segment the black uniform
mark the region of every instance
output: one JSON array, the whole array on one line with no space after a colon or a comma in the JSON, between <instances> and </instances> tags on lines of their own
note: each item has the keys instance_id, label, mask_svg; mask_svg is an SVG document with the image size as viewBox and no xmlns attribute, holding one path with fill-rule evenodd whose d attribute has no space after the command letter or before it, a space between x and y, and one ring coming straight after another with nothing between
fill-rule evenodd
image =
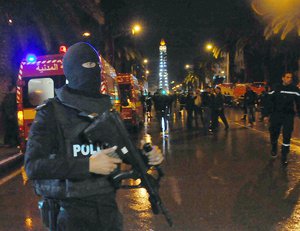
<instances>
[{"instance_id":1,"label":"black uniform","mask_svg":"<svg viewBox=\"0 0 300 231\"><path fill-rule=\"evenodd\" d=\"M170 98L168 95L160 94L154 94L153 99L156 116L158 122L160 126L160 132L164 132L167 131L168 125L169 112Z\"/></svg>"},{"instance_id":2,"label":"black uniform","mask_svg":"<svg viewBox=\"0 0 300 231\"><path fill-rule=\"evenodd\" d=\"M78 43L70 47L64 58L63 62L65 75L69 81L68 85L56 91L57 99L52 99L38 110L31 128L25 155L25 167L28 178L33 180L36 193L47 199L56 200L60 208L56 224L59 231L77 231L81 230L92 231L117 231L122 230L122 220L115 199L115 190L106 175L96 174L89 172L89 157L96 152L100 151L99 147L89 144L82 136L82 131L92 122L84 114L95 113L99 114L111 108L109 97L99 94L101 81L100 76L99 58L97 53L88 43Z\"/></svg>"},{"instance_id":3,"label":"black uniform","mask_svg":"<svg viewBox=\"0 0 300 231\"><path fill-rule=\"evenodd\" d=\"M211 119L212 114L212 110L213 106L214 96L212 93L206 91L201 94L202 100L203 119L203 121L204 134L207 134L210 128L211 124L212 117Z\"/></svg>"},{"instance_id":4,"label":"black uniform","mask_svg":"<svg viewBox=\"0 0 300 231\"><path fill-rule=\"evenodd\" d=\"M192 128L193 113L195 109L195 99L196 97L192 94L194 93L188 93L186 97L185 103L186 102L185 106L187 113L187 128L190 129Z\"/></svg>"},{"instance_id":5,"label":"black uniform","mask_svg":"<svg viewBox=\"0 0 300 231\"><path fill-rule=\"evenodd\" d=\"M295 86L291 84L285 86L281 84L275 87L274 91L269 92L269 104L266 111L267 115L266 116L270 115L270 125L269 129L270 133L270 138L272 146L272 151L275 155L277 152L277 144L281 129L282 127L283 133L283 143L281 149L282 157L282 162L286 162L287 158L290 148L290 141L293 129L294 121L294 116L295 114L294 107L296 104L297 114L299 117L300 111L300 96L299 89Z\"/></svg>"},{"instance_id":6,"label":"black uniform","mask_svg":"<svg viewBox=\"0 0 300 231\"><path fill-rule=\"evenodd\" d=\"M212 129L217 129L218 127L218 118L220 117L223 123L224 123L225 129L228 129L229 127L227 120L224 113L224 105L225 99L223 94L219 93L215 95L214 99L212 115Z\"/></svg>"},{"instance_id":7,"label":"black uniform","mask_svg":"<svg viewBox=\"0 0 300 231\"><path fill-rule=\"evenodd\" d=\"M257 96L256 93L249 88L246 91L245 95L244 93L244 106L248 116L248 123L252 125L255 120L255 115L254 115L256 99Z\"/></svg>"}]
</instances>

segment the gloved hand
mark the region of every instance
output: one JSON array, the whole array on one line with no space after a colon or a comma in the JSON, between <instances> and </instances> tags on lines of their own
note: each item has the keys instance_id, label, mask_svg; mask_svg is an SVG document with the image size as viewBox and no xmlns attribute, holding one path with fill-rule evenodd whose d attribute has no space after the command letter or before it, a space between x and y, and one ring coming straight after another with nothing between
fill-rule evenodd
<instances>
[{"instance_id":1,"label":"gloved hand","mask_svg":"<svg viewBox=\"0 0 300 231\"><path fill-rule=\"evenodd\" d=\"M114 147L106 149L101 150L101 151L94 154L89 158L89 171L92 173L107 175L111 173L117 168L117 164L123 163L122 162L122 160L118 158L110 157L109 155L113 153L117 148L115 145Z\"/></svg>"},{"instance_id":2,"label":"gloved hand","mask_svg":"<svg viewBox=\"0 0 300 231\"><path fill-rule=\"evenodd\" d=\"M157 165L161 164L164 159L164 158L161 151L158 146L154 145L153 147L152 145L152 150L150 152L146 152L145 154L148 158L149 162L147 163L150 165Z\"/></svg>"}]
</instances>

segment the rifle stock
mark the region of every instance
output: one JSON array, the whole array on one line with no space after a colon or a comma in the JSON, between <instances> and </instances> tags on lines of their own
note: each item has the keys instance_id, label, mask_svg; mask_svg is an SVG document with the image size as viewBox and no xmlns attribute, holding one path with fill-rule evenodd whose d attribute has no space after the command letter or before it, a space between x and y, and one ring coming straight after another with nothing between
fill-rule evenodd
<instances>
[{"instance_id":1,"label":"rifle stock","mask_svg":"<svg viewBox=\"0 0 300 231\"><path fill-rule=\"evenodd\" d=\"M157 166L157 171L159 176L157 179L151 175L147 173L150 167L146 164L140 151L136 147L131 140L129 134L117 112L115 111L107 111L100 116L96 117L92 123L84 130L84 134L90 143L102 143L109 144L109 146L117 146L116 154L125 162L132 166L132 170L124 172L120 171L112 175L113 184L117 185L120 184L123 179L140 179L141 183L137 187L142 187L146 189L149 195L149 201L154 214L158 214L162 213L165 217L169 225L172 226L172 220L168 212L164 206L159 195L158 188L159 190L159 182L160 178L163 174L162 170ZM129 186L128 188L134 188Z\"/></svg>"}]
</instances>

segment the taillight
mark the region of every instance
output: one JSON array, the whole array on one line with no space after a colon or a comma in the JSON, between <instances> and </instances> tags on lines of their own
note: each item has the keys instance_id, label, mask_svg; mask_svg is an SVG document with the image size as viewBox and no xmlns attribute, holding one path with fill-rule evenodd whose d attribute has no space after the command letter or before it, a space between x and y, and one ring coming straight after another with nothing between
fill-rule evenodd
<instances>
[{"instance_id":1,"label":"taillight","mask_svg":"<svg viewBox=\"0 0 300 231\"><path fill-rule=\"evenodd\" d=\"M19 126L23 126L23 122L24 116L23 111L18 111L17 115L18 119L18 122Z\"/></svg>"}]
</instances>

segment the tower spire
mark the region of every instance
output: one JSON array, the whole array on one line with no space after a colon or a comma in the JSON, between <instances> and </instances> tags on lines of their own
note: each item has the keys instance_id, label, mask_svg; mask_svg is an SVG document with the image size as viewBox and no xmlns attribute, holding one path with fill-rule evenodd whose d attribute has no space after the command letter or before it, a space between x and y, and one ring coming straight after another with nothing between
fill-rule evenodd
<instances>
[{"instance_id":1,"label":"tower spire","mask_svg":"<svg viewBox=\"0 0 300 231\"><path fill-rule=\"evenodd\" d=\"M160 42L159 51L159 86L160 90L161 88L165 90L167 92L169 92L168 74L167 67L167 48L165 40L162 38Z\"/></svg>"}]
</instances>

